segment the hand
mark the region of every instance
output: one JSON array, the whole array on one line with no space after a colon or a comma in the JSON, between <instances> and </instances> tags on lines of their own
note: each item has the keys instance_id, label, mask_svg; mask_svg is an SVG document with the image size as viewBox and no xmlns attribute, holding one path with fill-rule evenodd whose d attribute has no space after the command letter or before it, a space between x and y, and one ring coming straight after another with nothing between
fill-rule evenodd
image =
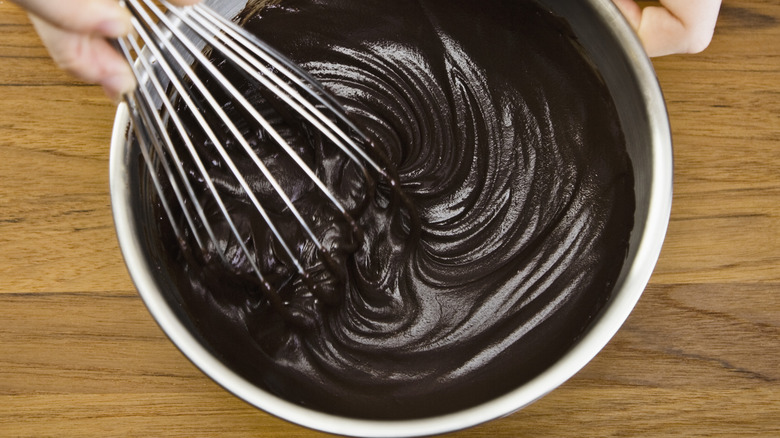
<instances>
[{"instance_id":1,"label":"hand","mask_svg":"<svg viewBox=\"0 0 780 438\"><path fill-rule=\"evenodd\" d=\"M684 53L697 53L703 51L711 41L719 12L721 0L660 0L660 6L649 6L642 8L633 0L613 0L637 32L649 56L653 57Z\"/></svg>"},{"instance_id":2,"label":"hand","mask_svg":"<svg viewBox=\"0 0 780 438\"><path fill-rule=\"evenodd\" d=\"M55 62L62 68L78 78L90 83L100 84L110 98L116 99L123 93L132 90L135 85L135 80L125 58L105 39L123 37L131 31L130 13L115 0L10 0L28 10L32 23ZM200 0L170 0L178 5L193 4Z\"/></svg>"}]
</instances>

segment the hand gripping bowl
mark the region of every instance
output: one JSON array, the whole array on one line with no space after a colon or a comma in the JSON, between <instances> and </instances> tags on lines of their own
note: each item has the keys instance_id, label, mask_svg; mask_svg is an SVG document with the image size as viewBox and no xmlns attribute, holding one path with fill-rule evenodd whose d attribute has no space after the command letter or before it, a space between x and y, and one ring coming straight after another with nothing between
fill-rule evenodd
<instances>
[{"instance_id":1,"label":"hand gripping bowl","mask_svg":"<svg viewBox=\"0 0 780 438\"><path fill-rule=\"evenodd\" d=\"M236 396L269 413L302 426L336 434L367 437L399 437L432 435L463 429L513 412L533 402L563 383L588 363L607 343L626 319L638 300L649 279L660 252L670 213L672 194L672 151L668 120L663 98L651 64L634 34L610 0L538 0L541 4L567 21L607 85L617 108L633 167L636 207L627 257L608 303L570 350L536 377L503 395L470 408L442 415L410 420L367 420L327 414L288 402L250 383L213 355L203 343L194 326L178 309L176 292L170 289L171 280L163 270L157 268L161 255L153 240L154 217L149 206L153 191L139 189L150 184L142 180L142 160L130 134L127 108L122 104L117 111L111 146L110 177L112 205L119 242L131 276L150 313L177 347L203 372ZM231 18L245 6L246 0L210 1L212 7Z\"/></svg>"}]
</instances>

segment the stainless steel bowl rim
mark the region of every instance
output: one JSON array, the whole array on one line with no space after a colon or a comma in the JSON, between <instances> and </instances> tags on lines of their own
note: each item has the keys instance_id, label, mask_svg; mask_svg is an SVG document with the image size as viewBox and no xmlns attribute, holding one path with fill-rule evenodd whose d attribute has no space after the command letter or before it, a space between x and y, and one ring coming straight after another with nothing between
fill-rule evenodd
<instances>
[{"instance_id":1,"label":"stainless steel bowl rim","mask_svg":"<svg viewBox=\"0 0 780 438\"><path fill-rule=\"evenodd\" d=\"M125 163L128 155L127 138L129 120L126 106L122 103L117 110L111 142L110 163L110 188L113 213L119 244L131 277L148 310L172 342L203 372L236 396L271 414L306 427L340 435L367 437L405 437L435 435L467 428L514 412L530 404L565 382L586 365L613 337L635 306L648 282L660 253L670 216L672 196L672 155L670 130L664 100L651 63L634 33L610 0L591 0L592 6L611 27L631 64L636 80L642 88L652 142L652 170L649 203L646 222L631 266L621 277L619 291L611 300L597 321L569 352L549 368L527 383L498 398L471 408L445 415L413 420L365 420L330 415L296 405L260 389L237 374L209 353L195 338L173 312L150 272L139 261L146 257L134 228L129 197L133 189L128 183L128 167ZM211 2L215 8L234 13L241 8L245 0Z\"/></svg>"}]
</instances>

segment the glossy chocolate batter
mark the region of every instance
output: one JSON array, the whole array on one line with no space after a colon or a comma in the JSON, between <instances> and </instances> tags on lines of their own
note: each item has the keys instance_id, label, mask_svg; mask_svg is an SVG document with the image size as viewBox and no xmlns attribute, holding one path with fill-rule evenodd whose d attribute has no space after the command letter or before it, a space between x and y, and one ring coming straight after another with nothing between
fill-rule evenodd
<instances>
[{"instance_id":1,"label":"glossy chocolate batter","mask_svg":"<svg viewBox=\"0 0 780 438\"><path fill-rule=\"evenodd\" d=\"M245 378L291 402L329 413L376 419L405 419L453 412L504 394L541 372L570 348L609 298L627 251L634 210L632 169L611 95L564 23L528 0L287 0L259 11L251 3L241 18L244 26L304 67L338 98L354 122L371 140L365 146L391 174L371 173L376 185L369 184L356 165L292 115L268 111L279 130L344 201L362 232L356 234L343 216L324 200L290 160L255 127L242 128L312 225L334 261L328 266L260 176L252 184L288 236L310 279L304 282L225 169L212 169L241 231L288 314L271 306L223 222L214 225L229 258L227 267L211 255L179 250L169 229L162 226L172 252L165 264L177 278L183 308L210 349ZM280 109L273 99L246 83L244 89L263 107ZM204 195L207 211L218 217L209 195ZM252 166L240 164L251 175Z\"/></svg>"}]
</instances>

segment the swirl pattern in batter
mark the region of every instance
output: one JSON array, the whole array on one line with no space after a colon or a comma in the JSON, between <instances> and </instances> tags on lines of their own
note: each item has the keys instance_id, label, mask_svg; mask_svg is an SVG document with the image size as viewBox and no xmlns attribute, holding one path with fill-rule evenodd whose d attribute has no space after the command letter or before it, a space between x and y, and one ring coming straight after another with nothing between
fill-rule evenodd
<instances>
[{"instance_id":1,"label":"swirl pattern in batter","mask_svg":"<svg viewBox=\"0 0 780 438\"><path fill-rule=\"evenodd\" d=\"M357 219L365 235L359 246L337 213L316 197L293 163L266 149L261 134L251 138L275 170L288 177L283 182L335 254L345 280L336 282L325 273L316 274L328 293L316 297L297 281L246 201L237 196L230 204L268 273L288 303L311 321L307 329L288 323L265 304L236 249L231 269L199 263L176 249L167 264L178 280L183 305L200 336L219 357L249 380L289 401L328 413L374 419L418 418L457 411L499 396L535 376L568 350L607 301L626 255L634 215L633 176L619 120L609 92L565 24L532 1L520 0L286 0L259 10L251 3L241 18L245 27L303 66L336 96L397 173L398 189L410 202L393 201L396 190L383 180L368 194L360 174L318 138L302 135L294 125L284 134L353 207L361 206ZM297 250L308 267L317 265L316 253L301 237ZM226 193L237 192L227 175L218 178ZM284 218L284 207L268 201L275 213Z\"/></svg>"}]
</instances>

